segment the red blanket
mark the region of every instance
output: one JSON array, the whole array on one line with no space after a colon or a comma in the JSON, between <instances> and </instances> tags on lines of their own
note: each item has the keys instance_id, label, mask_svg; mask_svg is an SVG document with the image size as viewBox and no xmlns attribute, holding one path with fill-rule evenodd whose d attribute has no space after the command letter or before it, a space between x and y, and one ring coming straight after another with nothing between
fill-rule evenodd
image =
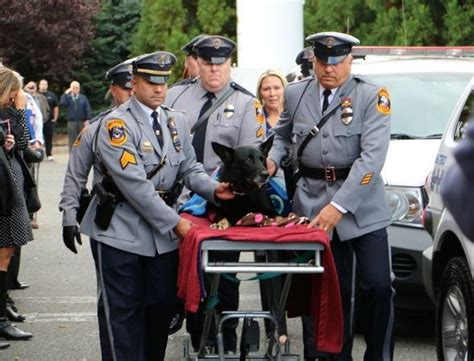
<instances>
[{"instance_id":1,"label":"red blanket","mask_svg":"<svg viewBox=\"0 0 474 361\"><path fill-rule=\"evenodd\" d=\"M341 302L336 269L334 263L327 234L319 229L309 229L304 225L298 225L290 228L272 227L232 227L225 230L217 230L209 228L209 220L182 214L196 224L188 233L181 243L179 248L180 262L178 274L178 296L185 301L186 310L190 312L197 312L201 298L201 293L199 277L200 268L198 264L200 245L201 240L214 238L238 241L273 242L320 242L326 247L320 259L325 270L323 274L307 275L300 278L295 277L289 296L287 304L289 316L297 316L309 312L314 317L315 343L319 351L335 353L341 352L343 332L343 320ZM307 287L307 283L308 277L311 281L311 287Z\"/></svg>"}]
</instances>

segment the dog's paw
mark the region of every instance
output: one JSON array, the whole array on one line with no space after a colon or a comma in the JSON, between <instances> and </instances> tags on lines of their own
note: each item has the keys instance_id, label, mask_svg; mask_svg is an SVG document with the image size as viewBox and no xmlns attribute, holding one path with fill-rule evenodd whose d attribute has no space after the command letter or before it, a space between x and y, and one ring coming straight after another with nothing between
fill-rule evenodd
<instances>
[{"instance_id":1,"label":"dog's paw","mask_svg":"<svg viewBox=\"0 0 474 361\"><path fill-rule=\"evenodd\" d=\"M224 218L219 221L220 222L215 223L210 226L212 229L216 229L223 230L228 229L231 225L228 219Z\"/></svg>"}]
</instances>

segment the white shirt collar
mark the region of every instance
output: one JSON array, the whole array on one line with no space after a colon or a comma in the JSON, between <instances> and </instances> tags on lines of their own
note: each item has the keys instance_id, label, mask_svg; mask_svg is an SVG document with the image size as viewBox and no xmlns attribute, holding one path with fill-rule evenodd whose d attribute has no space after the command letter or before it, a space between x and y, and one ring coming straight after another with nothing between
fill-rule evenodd
<instances>
[{"instance_id":1,"label":"white shirt collar","mask_svg":"<svg viewBox=\"0 0 474 361\"><path fill-rule=\"evenodd\" d=\"M148 115L150 124L153 126L153 119L151 116L152 112L155 111L158 113L158 120L159 122L161 108L159 107L158 107L155 109L153 109L144 104L137 99L137 102L140 106L144 113Z\"/></svg>"},{"instance_id":2,"label":"white shirt collar","mask_svg":"<svg viewBox=\"0 0 474 361\"><path fill-rule=\"evenodd\" d=\"M319 90L320 102L322 108L324 97L323 92L324 92L326 88L325 88L319 84ZM331 93L328 98L328 102L330 105L332 101L334 97L334 96L338 89L338 87L335 88L331 89L328 89L332 92Z\"/></svg>"}]
</instances>

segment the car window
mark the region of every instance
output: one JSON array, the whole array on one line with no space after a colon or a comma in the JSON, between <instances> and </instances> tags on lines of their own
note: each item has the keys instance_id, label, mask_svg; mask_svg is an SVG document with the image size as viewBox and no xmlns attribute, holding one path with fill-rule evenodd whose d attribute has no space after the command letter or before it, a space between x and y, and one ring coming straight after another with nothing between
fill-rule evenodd
<instances>
[{"instance_id":1,"label":"car window","mask_svg":"<svg viewBox=\"0 0 474 361\"><path fill-rule=\"evenodd\" d=\"M465 137L464 130L466 125L474 119L474 90L469 96L466 102L463 107L458 121L455 128L454 139L456 141L458 141Z\"/></svg>"},{"instance_id":2,"label":"car window","mask_svg":"<svg viewBox=\"0 0 474 361\"><path fill-rule=\"evenodd\" d=\"M372 74L364 76L377 83L386 86L390 93L392 112L392 134L399 134L423 138L441 138L447 122L452 111L466 87L472 75L460 73L401 73L397 74ZM409 139L409 137L403 137L399 139Z\"/></svg>"}]
</instances>

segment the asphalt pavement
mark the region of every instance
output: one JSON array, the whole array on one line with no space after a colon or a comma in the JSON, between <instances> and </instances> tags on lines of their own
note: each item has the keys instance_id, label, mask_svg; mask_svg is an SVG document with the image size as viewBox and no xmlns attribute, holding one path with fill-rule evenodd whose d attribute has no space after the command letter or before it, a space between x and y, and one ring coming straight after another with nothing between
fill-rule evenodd
<instances>
[{"instance_id":1,"label":"asphalt pavement","mask_svg":"<svg viewBox=\"0 0 474 361\"><path fill-rule=\"evenodd\" d=\"M96 282L92 258L87 237L83 237L83 245L79 246L77 255L66 249L62 242L61 214L58 209L59 197L61 191L68 158L67 147L62 146L54 148L55 162L44 161L40 164L39 191L42 207L37 216L40 229L34 230L35 240L23 247L20 274L20 280L30 285L28 289L10 291L21 313L26 316L26 321L17 325L23 330L32 332L34 336L31 340L11 342L10 348L0 351L0 360L31 361L81 361L100 360L100 353L96 315ZM414 315L398 313L395 336L395 360L436 360L433 318L425 315ZM246 282L241 285L241 302L240 309L258 309L260 304L256 282ZM182 359L185 334L184 329L170 337L166 360L178 360ZM302 354L301 327L299 319L289 319L288 325L292 353ZM354 346L353 356L355 361L363 359L364 345L363 337L357 334Z\"/></svg>"}]
</instances>

